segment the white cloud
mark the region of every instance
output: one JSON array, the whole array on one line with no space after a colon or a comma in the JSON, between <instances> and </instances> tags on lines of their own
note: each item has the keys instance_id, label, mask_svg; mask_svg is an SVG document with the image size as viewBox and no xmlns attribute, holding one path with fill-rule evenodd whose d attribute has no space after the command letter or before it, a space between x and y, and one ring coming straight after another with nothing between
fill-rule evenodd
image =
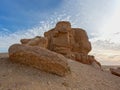
<instances>
[{"instance_id":1,"label":"white cloud","mask_svg":"<svg viewBox=\"0 0 120 90\"><path fill-rule=\"evenodd\" d=\"M93 48L91 52L89 53L95 55L96 59L101 62L101 64L116 65L120 65L120 43L114 42L114 40L113 39L105 38L104 39L100 37L95 38L91 39L92 44L92 48ZM112 37L118 36L117 37L120 35L117 33L115 34L113 34ZM118 38L113 38L116 39Z\"/></svg>"},{"instance_id":2,"label":"white cloud","mask_svg":"<svg viewBox=\"0 0 120 90\"><path fill-rule=\"evenodd\" d=\"M97 34L92 34L94 37L90 39L92 43L93 49L91 53L92 54L94 54L99 61L103 64L120 65L120 30L119 32L120 28L120 24L119 26L120 20L120 10L119 12L120 6L120 1L117 1L116 3L116 7L114 8L114 12L109 16L108 17L99 30Z\"/></svg>"}]
</instances>

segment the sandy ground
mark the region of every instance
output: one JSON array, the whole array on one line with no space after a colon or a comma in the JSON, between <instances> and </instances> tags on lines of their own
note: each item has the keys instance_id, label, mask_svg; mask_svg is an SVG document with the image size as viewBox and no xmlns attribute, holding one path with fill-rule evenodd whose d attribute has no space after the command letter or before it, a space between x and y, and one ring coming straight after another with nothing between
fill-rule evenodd
<instances>
[{"instance_id":1,"label":"sandy ground","mask_svg":"<svg viewBox=\"0 0 120 90\"><path fill-rule=\"evenodd\" d=\"M115 76L109 73L110 72L103 71L96 69L91 66L82 64L74 61L68 60L70 68L71 68L71 74L70 74L65 77L60 77L56 75L51 74L44 72L41 71L33 68L22 65L16 64L11 63L8 58L8 55L6 54L0 54L0 90L120 90L120 77ZM106 66L105 68L107 68Z\"/></svg>"}]
</instances>

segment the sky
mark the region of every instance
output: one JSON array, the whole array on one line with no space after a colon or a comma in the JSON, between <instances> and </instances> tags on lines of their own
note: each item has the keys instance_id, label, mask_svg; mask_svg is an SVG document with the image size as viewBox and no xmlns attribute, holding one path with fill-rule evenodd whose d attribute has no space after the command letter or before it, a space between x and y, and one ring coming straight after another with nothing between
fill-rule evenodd
<instances>
[{"instance_id":1,"label":"sky","mask_svg":"<svg viewBox=\"0 0 120 90\"><path fill-rule=\"evenodd\" d=\"M92 51L88 54L91 54L95 56L98 61L102 64L109 65L120 65L120 14L120 0L0 0L0 52L7 52L10 45L14 44L15 43L19 43L20 39L25 38L32 38L38 35L43 37L43 33L53 28L58 21L70 21L72 25L72 27L78 27L82 28L86 30L92 45Z\"/></svg>"}]
</instances>

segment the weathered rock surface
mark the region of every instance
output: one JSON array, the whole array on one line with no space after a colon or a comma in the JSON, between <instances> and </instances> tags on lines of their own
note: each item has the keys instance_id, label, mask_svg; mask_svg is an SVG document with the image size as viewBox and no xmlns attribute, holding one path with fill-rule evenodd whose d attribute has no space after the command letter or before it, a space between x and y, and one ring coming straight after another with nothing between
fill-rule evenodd
<instances>
[{"instance_id":1,"label":"weathered rock surface","mask_svg":"<svg viewBox=\"0 0 120 90\"><path fill-rule=\"evenodd\" d=\"M23 44L27 44L31 39L22 39L19 41Z\"/></svg>"},{"instance_id":2,"label":"weathered rock surface","mask_svg":"<svg viewBox=\"0 0 120 90\"><path fill-rule=\"evenodd\" d=\"M86 31L80 28L71 28L71 24L69 22L65 21L61 21L56 24L55 28L52 29L44 33L44 36L46 37L40 37L38 36L32 39L22 39L21 42L23 44L33 46L37 46L46 48L51 51L53 51L57 53L59 53L70 59L81 62L81 63L93 65L101 67L100 63L98 61L97 62L93 56L89 56L88 54L91 50L92 49L91 44L88 39L88 37Z\"/></svg>"},{"instance_id":3,"label":"weathered rock surface","mask_svg":"<svg viewBox=\"0 0 120 90\"><path fill-rule=\"evenodd\" d=\"M96 64L100 67L101 67L100 63L96 61L93 57L88 55L88 54L91 50L92 49L91 44L88 39L88 37L86 31L80 28L71 28L71 24L70 23L65 21L61 21L56 24L56 27L44 33L44 36L48 38L48 49L55 52L62 54L66 57L80 62L86 64L90 64L94 63L94 65Z\"/></svg>"},{"instance_id":4,"label":"weathered rock surface","mask_svg":"<svg viewBox=\"0 0 120 90\"><path fill-rule=\"evenodd\" d=\"M45 37L49 38L48 39L48 43L49 41L48 45L48 49L55 52L60 53L64 55L66 55L69 51L70 53L70 40L69 33L70 35L71 26L69 22L58 22L55 28L49 31L44 33Z\"/></svg>"},{"instance_id":5,"label":"weathered rock surface","mask_svg":"<svg viewBox=\"0 0 120 90\"><path fill-rule=\"evenodd\" d=\"M29 39L22 39L19 41L23 44L30 46L37 46L45 48L47 48L48 44L48 39L45 37L36 36L35 38Z\"/></svg>"},{"instance_id":6,"label":"weathered rock surface","mask_svg":"<svg viewBox=\"0 0 120 90\"><path fill-rule=\"evenodd\" d=\"M65 21L61 21L56 24L55 28L52 29L44 33L44 37L38 36L34 37L36 38L28 39L20 39L21 45L19 44L11 46L9 50L9 56L11 60L11 61L20 63L35 67L44 71L45 71L57 74L61 76L64 76L69 71L69 67L68 67L66 58L73 59L71 60L77 61L81 63L91 65L97 68L101 68L101 64L94 58L94 56L88 54L91 50L92 49L91 44L89 41L86 31L80 28L71 28L71 24L69 22ZM65 56L62 56L63 54ZM60 55L61 53L62 55Z\"/></svg>"},{"instance_id":7,"label":"weathered rock surface","mask_svg":"<svg viewBox=\"0 0 120 90\"><path fill-rule=\"evenodd\" d=\"M120 77L120 68L115 69L111 68L110 69L111 73L115 75Z\"/></svg>"},{"instance_id":8,"label":"weathered rock surface","mask_svg":"<svg viewBox=\"0 0 120 90\"><path fill-rule=\"evenodd\" d=\"M46 49L39 47L36 46L32 47L34 46L23 45L17 44L12 45L9 49L9 57L12 62L23 64L34 67L43 71L44 71L56 74L60 76L64 76L70 72L70 70L67 62L67 58L66 58L62 55L58 54L54 52L52 52Z\"/></svg>"},{"instance_id":9,"label":"weathered rock surface","mask_svg":"<svg viewBox=\"0 0 120 90\"><path fill-rule=\"evenodd\" d=\"M69 54L71 52L76 52L86 54L88 54L91 49L91 45L89 41L88 42L88 37L86 32L85 31L85 30L78 28L71 28L71 26L69 22L61 21L63 22L59 22L57 23L55 28L47 32L44 33L45 37L47 37L49 42L48 45L48 49L53 51L66 55L64 54Z\"/></svg>"}]
</instances>

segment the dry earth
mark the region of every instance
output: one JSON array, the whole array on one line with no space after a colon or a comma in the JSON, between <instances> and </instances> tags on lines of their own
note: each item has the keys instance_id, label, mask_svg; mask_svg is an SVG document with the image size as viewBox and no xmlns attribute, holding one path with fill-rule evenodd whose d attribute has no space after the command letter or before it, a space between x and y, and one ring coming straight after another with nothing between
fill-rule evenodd
<instances>
[{"instance_id":1,"label":"dry earth","mask_svg":"<svg viewBox=\"0 0 120 90\"><path fill-rule=\"evenodd\" d=\"M56 75L51 74L44 72L41 71L33 68L22 65L16 64L11 63L8 58L8 55L4 53L5 54L0 54L0 90L120 90L120 77L115 76L105 71L103 71L96 69L91 66L79 63L79 62L68 60L69 65L71 69L71 74L70 74L65 77L60 77Z\"/></svg>"}]
</instances>

